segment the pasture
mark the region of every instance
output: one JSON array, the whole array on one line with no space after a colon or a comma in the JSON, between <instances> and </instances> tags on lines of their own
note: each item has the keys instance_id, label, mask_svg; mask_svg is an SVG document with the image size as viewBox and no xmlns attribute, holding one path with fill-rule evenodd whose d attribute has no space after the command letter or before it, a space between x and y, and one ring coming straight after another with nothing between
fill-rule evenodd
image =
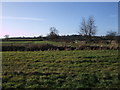
<instances>
[{"instance_id":1,"label":"pasture","mask_svg":"<svg viewBox=\"0 0 120 90\"><path fill-rule=\"evenodd\" d=\"M120 71L119 73L120 60L118 57L118 50L75 50L71 51L10 51L2 52L2 67L3 71L2 72L2 76L3 88L120 88Z\"/></svg>"},{"instance_id":2,"label":"pasture","mask_svg":"<svg viewBox=\"0 0 120 90\"><path fill-rule=\"evenodd\" d=\"M18 46L22 46L29 45L40 44L38 45L43 44L49 44L57 46L72 46L77 47L81 45L88 45L101 46L112 46L117 47L118 46L118 42L117 44L114 40L112 44L108 44L104 42L102 43L92 43L94 42L89 43L85 43L86 41L72 42L63 42L49 41L45 40L47 41L33 41L27 40L25 41L3 41L1 42L0 40L0 44L2 44L2 46L12 46L10 45ZM107 42L107 41L106 40L106 42Z\"/></svg>"}]
</instances>

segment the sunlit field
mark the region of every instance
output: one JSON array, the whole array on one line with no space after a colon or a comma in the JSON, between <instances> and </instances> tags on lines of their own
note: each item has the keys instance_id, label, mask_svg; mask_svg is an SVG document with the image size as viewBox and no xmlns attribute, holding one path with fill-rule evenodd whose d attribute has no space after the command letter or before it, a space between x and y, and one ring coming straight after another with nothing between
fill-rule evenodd
<instances>
[{"instance_id":1,"label":"sunlit field","mask_svg":"<svg viewBox=\"0 0 120 90\"><path fill-rule=\"evenodd\" d=\"M101 87L108 88L120 88L120 71L119 73L120 60L118 57L118 50L75 50L71 51L23 51L10 51L2 52L3 56L2 65L3 71L2 76L3 88L90 88L94 87L97 88Z\"/></svg>"},{"instance_id":2,"label":"sunlit field","mask_svg":"<svg viewBox=\"0 0 120 90\"><path fill-rule=\"evenodd\" d=\"M36 89L40 90L45 88L46 89L50 89L55 90L59 88L63 88L73 90L85 88L90 88L94 89L101 88L101 90L108 89L114 89L119 90L120 86L120 34L118 27L118 10L120 3L116 2L73 2L69 1L65 2L61 1L57 2L31 2L27 2L17 3L11 2L5 2L1 3L1 7L2 17L0 17L2 26L0 36L0 45L1 65L2 75L0 75L0 80L2 80L2 89L19 89L21 90L28 89L32 90Z\"/></svg>"}]
</instances>

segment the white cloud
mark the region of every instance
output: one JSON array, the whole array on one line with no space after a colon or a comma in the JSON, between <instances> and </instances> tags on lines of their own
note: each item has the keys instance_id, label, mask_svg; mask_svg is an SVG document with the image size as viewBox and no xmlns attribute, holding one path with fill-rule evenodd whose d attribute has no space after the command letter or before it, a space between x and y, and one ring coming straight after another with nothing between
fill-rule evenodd
<instances>
[{"instance_id":1,"label":"white cloud","mask_svg":"<svg viewBox=\"0 0 120 90\"><path fill-rule=\"evenodd\" d=\"M0 17L0 19L5 19L18 20L25 20L38 21L44 21L46 19L41 18L37 18L25 17L15 17L3 16L4 17Z\"/></svg>"}]
</instances>

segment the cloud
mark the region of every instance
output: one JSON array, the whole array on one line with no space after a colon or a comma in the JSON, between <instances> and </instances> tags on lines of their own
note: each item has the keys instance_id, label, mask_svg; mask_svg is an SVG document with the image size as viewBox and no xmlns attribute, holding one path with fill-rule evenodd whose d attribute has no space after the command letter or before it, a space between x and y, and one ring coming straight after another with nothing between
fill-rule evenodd
<instances>
[{"instance_id":1,"label":"cloud","mask_svg":"<svg viewBox=\"0 0 120 90\"><path fill-rule=\"evenodd\" d=\"M0 19L4 19L17 20L25 20L38 21L44 21L46 19L41 18L37 18L25 17L15 17L3 16L4 17L0 17Z\"/></svg>"}]
</instances>

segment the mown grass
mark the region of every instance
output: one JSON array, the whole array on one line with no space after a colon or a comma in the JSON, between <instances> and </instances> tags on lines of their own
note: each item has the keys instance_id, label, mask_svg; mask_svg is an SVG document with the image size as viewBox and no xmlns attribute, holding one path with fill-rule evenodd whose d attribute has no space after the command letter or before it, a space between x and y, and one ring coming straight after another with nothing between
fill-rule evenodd
<instances>
[{"instance_id":1,"label":"mown grass","mask_svg":"<svg viewBox=\"0 0 120 90\"><path fill-rule=\"evenodd\" d=\"M38 44L50 44L60 46L61 45L65 45L65 43L64 42L60 42L48 41L5 41L1 42L0 43L2 43L3 46L7 46L16 45L24 45L22 46L27 45L28 45L31 44L29 45L33 44L31 45Z\"/></svg>"},{"instance_id":2,"label":"mown grass","mask_svg":"<svg viewBox=\"0 0 120 90\"><path fill-rule=\"evenodd\" d=\"M116 50L85 50L81 51L34 51L32 52L28 51L24 52L16 51L3 52L3 59L2 63L3 73L2 72L3 78L3 88L52 88L93 88L91 87L100 88L120 88L120 71L119 73L120 60L118 57L118 51Z\"/></svg>"}]
</instances>

